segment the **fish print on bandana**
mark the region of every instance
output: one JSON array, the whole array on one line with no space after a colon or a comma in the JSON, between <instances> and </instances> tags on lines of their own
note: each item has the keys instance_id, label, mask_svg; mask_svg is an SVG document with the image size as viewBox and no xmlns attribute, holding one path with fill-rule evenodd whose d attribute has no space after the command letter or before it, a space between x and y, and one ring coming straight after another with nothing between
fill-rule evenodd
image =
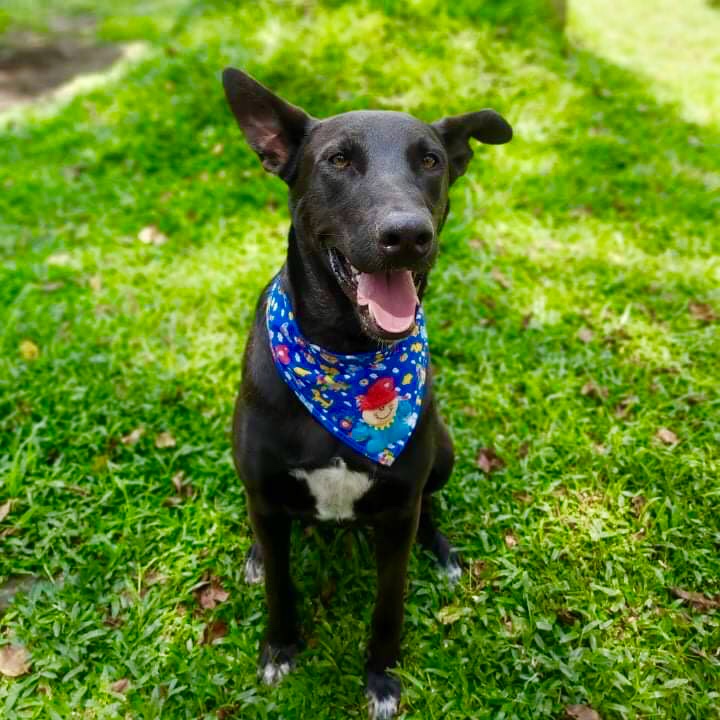
<instances>
[{"instance_id":1,"label":"fish print on bandana","mask_svg":"<svg viewBox=\"0 0 720 720\"><path fill-rule=\"evenodd\" d=\"M269 290L266 309L266 323L275 365L280 375L311 414L326 430L343 442L368 458L382 465L390 466L407 444L416 426L425 391L429 353L424 317L421 306L416 311L415 326L411 335L382 350L354 355L333 353L305 340L294 317L289 298L282 288L280 276L276 276Z\"/></svg>"}]
</instances>

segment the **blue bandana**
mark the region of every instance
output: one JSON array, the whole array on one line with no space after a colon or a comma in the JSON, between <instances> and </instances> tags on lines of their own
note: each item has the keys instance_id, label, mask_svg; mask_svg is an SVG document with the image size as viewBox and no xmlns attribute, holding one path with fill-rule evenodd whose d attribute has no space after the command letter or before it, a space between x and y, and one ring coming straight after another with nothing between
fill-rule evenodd
<instances>
[{"instance_id":1,"label":"blue bandana","mask_svg":"<svg viewBox=\"0 0 720 720\"><path fill-rule=\"evenodd\" d=\"M304 339L296 322L288 296L283 290L278 275L272 283L267 300L266 322L274 361L280 375L315 419L332 435L373 461L387 466L391 465L407 444L416 426L426 387L426 378L429 353L424 317L420 307L416 310L415 328L410 336L383 350L353 355L332 353Z\"/></svg>"}]
</instances>

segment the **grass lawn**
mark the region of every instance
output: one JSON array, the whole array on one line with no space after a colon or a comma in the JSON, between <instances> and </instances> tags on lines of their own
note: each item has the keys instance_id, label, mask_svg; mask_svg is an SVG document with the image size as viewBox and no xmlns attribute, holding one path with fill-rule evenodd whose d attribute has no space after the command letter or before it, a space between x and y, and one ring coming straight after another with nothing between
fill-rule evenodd
<instances>
[{"instance_id":1,"label":"grass lawn","mask_svg":"<svg viewBox=\"0 0 720 720\"><path fill-rule=\"evenodd\" d=\"M266 174L242 140L222 94L218 71L234 63L317 116L368 107L405 110L427 119L492 106L512 122L517 138L506 147L478 149L469 172L456 186L426 304L439 403L458 446L457 472L442 497L442 524L469 566L455 590L438 583L430 557L415 551L411 568L402 665L402 718L562 719L569 704L591 705L603 719L720 718L720 337L720 106L718 102L720 10L705 1L574 0L565 36L529 2L294 1L270 3L152 0L111 3L9 0L0 27L46 30L54 13L95 13L91 34L105 41L144 42L143 50L88 91L0 117L0 646L21 646L29 653L28 673L0 680L0 718L251 718L317 719L364 718L364 651L374 591L373 558L366 533L320 529L295 533L292 552L307 646L294 673L273 691L256 682L256 657L265 622L262 588L242 584L242 560L250 542L244 499L229 453L229 427L242 350L257 293L282 261L288 222L284 185Z\"/></svg>"}]
</instances>

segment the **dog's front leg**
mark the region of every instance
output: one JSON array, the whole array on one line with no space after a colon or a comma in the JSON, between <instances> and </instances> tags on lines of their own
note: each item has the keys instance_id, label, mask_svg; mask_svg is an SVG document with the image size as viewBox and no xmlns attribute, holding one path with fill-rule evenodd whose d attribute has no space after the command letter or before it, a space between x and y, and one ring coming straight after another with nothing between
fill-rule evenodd
<instances>
[{"instance_id":1,"label":"dog's front leg","mask_svg":"<svg viewBox=\"0 0 720 720\"><path fill-rule=\"evenodd\" d=\"M260 545L264 567L266 601L268 609L268 627L266 637L260 652L259 667L259 675L266 684L276 684L291 670L298 647L298 634L295 603L295 592L290 575L290 539L291 519L285 515L279 514L266 515L250 510L250 518L256 541Z\"/></svg>"},{"instance_id":2,"label":"dog's front leg","mask_svg":"<svg viewBox=\"0 0 720 720\"><path fill-rule=\"evenodd\" d=\"M377 597L373 617L367 669L368 682L367 687L370 717L374 720L388 720L394 716L398 709L400 694L400 683L385 671L396 664L399 656L401 635L404 613L404 600L407 570L411 548L414 542L419 518L419 503L411 515L375 525L375 548L377 567Z\"/></svg>"}]
</instances>

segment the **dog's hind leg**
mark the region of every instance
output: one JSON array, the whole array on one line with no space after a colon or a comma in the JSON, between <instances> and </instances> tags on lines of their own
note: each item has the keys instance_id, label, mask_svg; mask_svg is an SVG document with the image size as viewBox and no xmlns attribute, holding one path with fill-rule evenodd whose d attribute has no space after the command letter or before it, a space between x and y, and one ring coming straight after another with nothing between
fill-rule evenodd
<instances>
[{"instance_id":1,"label":"dog's hind leg","mask_svg":"<svg viewBox=\"0 0 720 720\"><path fill-rule=\"evenodd\" d=\"M461 574L461 567L457 553L451 546L444 534L440 532L435 522L432 494L441 489L447 482L452 472L454 461L454 451L451 439L447 430L438 418L437 442L436 457L424 490L417 536L419 544L432 553L438 562L441 570L451 582L456 582Z\"/></svg>"},{"instance_id":2,"label":"dog's hind leg","mask_svg":"<svg viewBox=\"0 0 720 720\"><path fill-rule=\"evenodd\" d=\"M264 565L261 546L256 542L251 545L246 556L244 570L244 577L247 584L258 584L264 581Z\"/></svg>"}]
</instances>

